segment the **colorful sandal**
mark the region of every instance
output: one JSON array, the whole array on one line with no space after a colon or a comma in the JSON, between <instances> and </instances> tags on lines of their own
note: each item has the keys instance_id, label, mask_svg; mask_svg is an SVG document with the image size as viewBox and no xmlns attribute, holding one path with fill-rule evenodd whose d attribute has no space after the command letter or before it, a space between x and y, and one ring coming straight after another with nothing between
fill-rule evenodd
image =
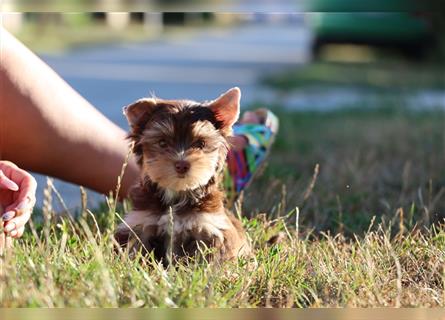
<instances>
[{"instance_id":1,"label":"colorful sandal","mask_svg":"<svg viewBox=\"0 0 445 320\"><path fill-rule=\"evenodd\" d=\"M242 190L249 186L256 174L265 162L272 145L274 141L278 130L279 124L278 118L270 111L266 109L257 109L249 114L257 118L259 123L238 123L234 125L233 132L235 136L243 136L247 141L247 145L241 150L231 149L228 154L227 163L224 173L224 178L223 182L227 195L228 204L234 203Z\"/></svg>"}]
</instances>

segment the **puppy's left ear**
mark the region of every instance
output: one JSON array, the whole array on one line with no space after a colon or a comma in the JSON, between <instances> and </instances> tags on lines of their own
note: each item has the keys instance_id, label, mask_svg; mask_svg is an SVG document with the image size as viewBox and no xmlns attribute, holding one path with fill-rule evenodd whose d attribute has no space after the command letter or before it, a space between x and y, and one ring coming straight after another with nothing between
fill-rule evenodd
<instances>
[{"instance_id":1,"label":"puppy's left ear","mask_svg":"<svg viewBox=\"0 0 445 320\"><path fill-rule=\"evenodd\" d=\"M144 120L148 120L147 118L151 112L155 109L157 105L155 99L149 98L144 98L138 100L131 104L123 108L123 112L127 119L130 126L135 127L140 126Z\"/></svg>"},{"instance_id":2,"label":"puppy's left ear","mask_svg":"<svg viewBox=\"0 0 445 320\"><path fill-rule=\"evenodd\" d=\"M238 119L240 111L240 104L241 92L238 87L234 87L223 94L215 100L211 102L208 106L211 109L215 116L217 121L220 121L223 131L230 133L233 125Z\"/></svg>"}]
</instances>

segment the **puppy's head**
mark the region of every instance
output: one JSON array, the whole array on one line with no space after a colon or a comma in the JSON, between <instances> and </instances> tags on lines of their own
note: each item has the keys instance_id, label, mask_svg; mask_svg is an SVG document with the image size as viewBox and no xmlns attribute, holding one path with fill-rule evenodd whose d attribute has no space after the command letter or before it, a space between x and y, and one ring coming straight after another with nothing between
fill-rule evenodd
<instances>
[{"instance_id":1,"label":"puppy's head","mask_svg":"<svg viewBox=\"0 0 445 320\"><path fill-rule=\"evenodd\" d=\"M203 103L185 100L141 99L123 109L131 128L129 137L135 142L134 152L142 169L142 174L166 190L174 193L188 190L192 190L205 185L223 168L228 148L227 137L231 135L233 125L239 117L240 89L232 88L215 100Z\"/></svg>"}]
</instances>

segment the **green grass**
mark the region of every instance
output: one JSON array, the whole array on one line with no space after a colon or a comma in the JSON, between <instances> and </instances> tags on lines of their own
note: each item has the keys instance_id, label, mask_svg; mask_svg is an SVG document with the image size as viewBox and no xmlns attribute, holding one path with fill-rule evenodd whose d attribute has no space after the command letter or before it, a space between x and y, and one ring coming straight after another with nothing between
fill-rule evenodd
<instances>
[{"instance_id":1,"label":"green grass","mask_svg":"<svg viewBox=\"0 0 445 320\"><path fill-rule=\"evenodd\" d=\"M116 222L112 204L95 210L95 215L83 214L84 219L67 219L55 220L48 192L42 215L35 215L28 233L1 259L0 305L4 307L31 306L56 306L221 307L291 306L295 307L346 306L445 306L444 290L445 228L441 223L444 211L445 163L444 113L437 111L415 112L389 107L376 110L348 110L326 113L276 111L281 120L281 130L264 173L245 193L241 204L244 224L255 249L255 258L224 263L191 261L188 265L182 264L166 269L149 258L138 256L134 259L113 250L112 233ZM268 245L268 238L281 234L282 242ZM317 163L319 167L318 175L313 172ZM117 211L122 215L123 207L119 205Z\"/></svg>"},{"instance_id":2,"label":"green grass","mask_svg":"<svg viewBox=\"0 0 445 320\"><path fill-rule=\"evenodd\" d=\"M439 64L410 64L399 60L393 61L382 61L371 63L339 63L319 62L306 65L280 73L267 76L262 79L262 83L275 89L284 92L305 88L312 86L330 87L334 86L353 87L360 87L375 90L386 91L409 90L416 90L426 88L444 89L445 85L444 66Z\"/></svg>"},{"instance_id":3,"label":"green grass","mask_svg":"<svg viewBox=\"0 0 445 320\"><path fill-rule=\"evenodd\" d=\"M246 191L244 203L248 213L267 212L273 216L282 215L298 206L302 214L301 221L305 226L320 231L327 230L345 232L349 235L365 230L373 216L392 219L399 208L404 210L411 229L416 222L428 224L443 218L445 214L444 190L445 186L445 117L443 111L427 111L423 112L409 111L397 106L389 106L378 109L361 109L324 112L289 112L277 109L277 114L281 120L281 127L265 173ZM304 199L304 195L310 184L316 164L320 167L311 196Z\"/></svg>"},{"instance_id":4,"label":"green grass","mask_svg":"<svg viewBox=\"0 0 445 320\"><path fill-rule=\"evenodd\" d=\"M445 232L441 226L423 232L419 231L392 237L388 226L375 225L363 237L347 239L341 235L334 236L327 234L299 236L289 226L286 234L283 219L272 221L258 217L244 222L256 249L255 259L237 261L224 264L197 262L166 269L151 260L139 256L130 260L127 255L114 253L111 238L112 225L105 225L99 233L91 218L88 223L74 223L64 220L49 228L45 237L45 228L34 237L29 233L2 261L1 307L91 307L95 306L110 307L118 306L149 307L228 307L287 306L303 307L338 306L443 306ZM282 244L271 246L266 245L266 239L281 230L287 235Z\"/></svg>"}]
</instances>

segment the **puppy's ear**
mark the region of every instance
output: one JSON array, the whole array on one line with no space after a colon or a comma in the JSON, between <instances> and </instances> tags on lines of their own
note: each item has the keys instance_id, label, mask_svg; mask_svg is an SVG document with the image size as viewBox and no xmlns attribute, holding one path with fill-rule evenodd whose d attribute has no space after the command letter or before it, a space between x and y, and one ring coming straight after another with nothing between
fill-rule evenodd
<instances>
[{"instance_id":1,"label":"puppy's ear","mask_svg":"<svg viewBox=\"0 0 445 320\"><path fill-rule=\"evenodd\" d=\"M155 99L149 98L144 98L139 100L123 108L123 113L126 117L130 126L133 127L140 126L144 119L146 121L150 113L155 109L157 105Z\"/></svg>"},{"instance_id":2,"label":"puppy's ear","mask_svg":"<svg viewBox=\"0 0 445 320\"><path fill-rule=\"evenodd\" d=\"M223 94L215 100L209 103L208 107L212 110L216 118L216 120L220 122L224 131L229 132L234 123L238 120L240 109L240 104L241 92L238 87L234 87Z\"/></svg>"}]
</instances>

